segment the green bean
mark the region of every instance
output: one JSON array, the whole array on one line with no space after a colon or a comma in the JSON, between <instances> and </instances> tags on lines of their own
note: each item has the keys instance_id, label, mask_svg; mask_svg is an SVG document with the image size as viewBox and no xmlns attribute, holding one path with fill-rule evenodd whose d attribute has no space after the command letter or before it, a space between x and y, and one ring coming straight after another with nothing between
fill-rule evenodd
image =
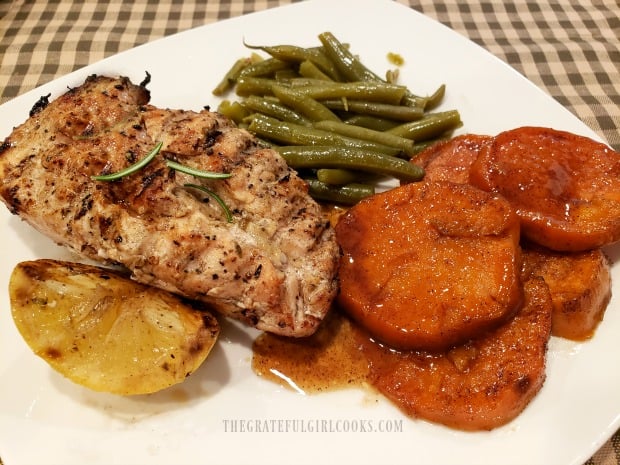
<instances>
[{"instance_id":1,"label":"green bean","mask_svg":"<svg viewBox=\"0 0 620 465\"><path fill-rule=\"evenodd\" d=\"M423 97L415 95L408 91L406 95L403 98L402 103L403 105L421 109L425 111L428 101L428 97Z\"/></svg>"},{"instance_id":2,"label":"green bean","mask_svg":"<svg viewBox=\"0 0 620 465\"><path fill-rule=\"evenodd\" d=\"M283 82L287 82L293 79L300 78L300 76L298 72L294 69L290 68L286 69L283 69L275 72L273 77L277 81Z\"/></svg>"},{"instance_id":3,"label":"green bean","mask_svg":"<svg viewBox=\"0 0 620 465\"><path fill-rule=\"evenodd\" d=\"M359 114L355 114L343 121L346 123L379 131L385 131L395 127L401 123L388 119L369 115Z\"/></svg>"},{"instance_id":4,"label":"green bean","mask_svg":"<svg viewBox=\"0 0 620 465\"><path fill-rule=\"evenodd\" d=\"M354 55L330 32L324 32L319 35L319 39L322 44L326 54L333 62L338 71L350 81L372 81L387 82L362 64L360 60ZM403 103L409 106L419 107L423 109L427 103L427 99L415 95L406 89L406 94Z\"/></svg>"},{"instance_id":5,"label":"green bean","mask_svg":"<svg viewBox=\"0 0 620 465\"><path fill-rule=\"evenodd\" d=\"M394 147L403 151L406 155L410 156L414 155L413 148L413 140L393 135L386 132L377 131L348 124L338 121L320 121L313 124L315 128L327 131L331 131L344 136L365 140L388 146Z\"/></svg>"},{"instance_id":6,"label":"green bean","mask_svg":"<svg viewBox=\"0 0 620 465\"><path fill-rule=\"evenodd\" d=\"M242 97L247 97L251 95L259 95L261 96L273 94L272 87L276 82L272 79L257 77L246 77L242 78L239 78L236 84L236 94Z\"/></svg>"},{"instance_id":7,"label":"green bean","mask_svg":"<svg viewBox=\"0 0 620 465\"><path fill-rule=\"evenodd\" d=\"M299 64L299 74L304 77L321 80L329 81L332 79L326 74L317 66L310 60L305 60Z\"/></svg>"},{"instance_id":8,"label":"green bean","mask_svg":"<svg viewBox=\"0 0 620 465\"><path fill-rule=\"evenodd\" d=\"M240 73L245 67L249 66L252 62L251 58L246 57L236 60L235 62L223 78L212 91L213 95L220 96L224 95L227 92L234 86L238 78Z\"/></svg>"},{"instance_id":9,"label":"green bean","mask_svg":"<svg viewBox=\"0 0 620 465\"><path fill-rule=\"evenodd\" d=\"M258 137L256 137L259 143L259 147L264 148L274 148L278 145L276 143L275 145L272 141L268 140Z\"/></svg>"},{"instance_id":10,"label":"green bean","mask_svg":"<svg viewBox=\"0 0 620 465\"><path fill-rule=\"evenodd\" d=\"M360 178L360 173L345 169L337 168L319 168L316 173L317 179L322 182L329 185L342 185L349 184L354 182Z\"/></svg>"},{"instance_id":11,"label":"green bean","mask_svg":"<svg viewBox=\"0 0 620 465\"><path fill-rule=\"evenodd\" d=\"M337 82L332 80L328 80L304 77L292 79L287 83L291 87L310 95L314 98L320 99L341 98L350 98L358 100L364 100L372 102L381 102L396 105L404 98L406 91L406 87L399 85L376 81L365 81Z\"/></svg>"},{"instance_id":12,"label":"green bean","mask_svg":"<svg viewBox=\"0 0 620 465\"><path fill-rule=\"evenodd\" d=\"M340 121L340 119L328 108L314 99L309 97L303 93L291 88L276 85L272 87L273 93L281 102L300 114L313 121L327 120L334 121Z\"/></svg>"},{"instance_id":13,"label":"green bean","mask_svg":"<svg viewBox=\"0 0 620 465\"><path fill-rule=\"evenodd\" d=\"M398 81L399 73L398 69L394 70L390 70L386 71L385 81L389 83L397 83Z\"/></svg>"},{"instance_id":14,"label":"green bean","mask_svg":"<svg viewBox=\"0 0 620 465\"><path fill-rule=\"evenodd\" d=\"M275 148L293 169L316 168L337 168L354 170L394 177L407 182L421 180L424 174L423 169L413 163L391 156L350 147L337 147L331 146L281 146Z\"/></svg>"},{"instance_id":15,"label":"green bean","mask_svg":"<svg viewBox=\"0 0 620 465\"><path fill-rule=\"evenodd\" d=\"M433 94L428 97L425 107L424 106L425 112L436 108L440 104L443 99L445 95L445 84L442 84Z\"/></svg>"},{"instance_id":16,"label":"green bean","mask_svg":"<svg viewBox=\"0 0 620 465\"><path fill-rule=\"evenodd\" d=\"M327 80L304 76L292 79L286 83L294 88L303 88L315 86L331 86L338 85L341 83L331 80Z\"/></svg>"},{"instance_id":17,"label":"green bean","mask_svg":"<svg viewBox=\"0 0 620 465\"><path fill-rule=\"evenodd\" d=\"M337 110L375 116L387 119L395 120L403 122L407 122L420 119L424 114L424 110L419 107L406 106L358 100L329 99L321 101L324 105L333 110Z\"/></svg>"},{"instance_id":18,"label":"green bean","mask_svg":"<svg viewBox=\"0 0 620 465\"><path fill-rule=\"evenodd\" d=\"M349 81L381 81L382 79L365 66L330 32L324 32L318 36L329 59L331 59L336 68L345 79Z\"/></svg>"},{"instance_id":19,"label":"green bean","mask_svg":"<svg viewBox=\"0 0 620 465\"><path fill-rule=\"evenodd\" d=\"M250 114L247 110L243 105L238 102L232 102L228 100L223 100L219 105L217 111L223 115L229 118L237 124L239 124Z\"/></svg>"},{"instance_id":20,"label":"green bean","mask_svg":"<svg viewBox=\"0 0 620 465\"><path fill-rule=\"evenodd\" d=\"M283 104L278 100L263 98L254 95L250 95L242 102L242 106L250 110L285 121L303 125L310 125L311 121L304 116L295 111Z\"/></svg>"},{"instance_id":21,"label":"green bean","mask_svg":"<svg viewBox=\"0 0 620 465\"><path fill-rule=\"evenodd\" d=\"M340 168L320 168L315 170L317 179L320 181L330 185L344 185L352 183L358 183L375 185L380 180L386 177L379 174Z\"/></svg>"},{"instance_id":22,"label":"green bean","mask_svg":"<svg viewBox=\"0 0 620 465\"><path fill-rule=\"evenodd\" d=\"M290 67L289 63L273 58L268 59L253 63L245 67L240 71L237 79L243 77L250 77L271 76L275 73L289 68Z\"/></svg>"},{"instance_id":23,"label":"green bean","mask_svg":"<svg viewBox=\"0 0 620 465\"><path fill-rule=\"evenodd\" d=\"M341 186L332 186L315 179L304 179L308 183L310 195L317 200L346 205L353 205L375 193L374 187L370 185L356 183L352 183Z\"/></svg>"},{"instance_id":24,"label":"green bean","mask_svg":"<svg viewBox=\"0 0 620 465\"><path fill-rule=\"evenodd\" d=\"M273 57L288 62L300 63L307 60L312 62L322 71L332 79L337 80L341 80L340 74L334 64L325 54L322 49L317 47L307 48L291 45L261 46L254 46L245 44L249 49L261 50Z\"/></svg>"},{"instance_id":25,"label":"green bean","mask_svg":"<svg viewBox=\"0 0 620 465\"><path fill-rule=\"evenodd\" d=\"M240 60L227 74L216 90L222 93L235 86L241 105L222 102L221 111L254 134L263 146L270 146L281 153L289 165L304 174L312 170L311 195L320 200L347 199L338 202L355 203L363 196L372 194L379 177L391 176L406 182L421 180L424 174L422 169L408 161L431 144L462 124L458 110L428 114L429 110L436 108L444 99L446 88L443 84L427 97L418 96L402 85L397 85L399 69L389 70L383 78L365 66L346 44L342 43L329 31L319 35L320 46L305 48L292 45L254 46L245 44L248 48L265 52L269 57L264 59L253 53L251 59ZM358 194L344 194L348 190Z\"/></svg>"},{"instance_id":26,"label":"green bean","mask_svg":"<svg viewBox=\"0 0 620 465\"><path fill-rule=\"evenodd\" d=\"M363 140L351 138L330 132L283 121L263 115L258 114L253 117L248 129L255 134L266 139L282 144L305 146L318 145L330 145L362 149L370 153L380 153L394 157L400 153L399 149Z\"/></svg>"},{"instance_id":27,"label":"green bean","mask_svg":"<svg viewBox=\"0 0 620 465\"><path fill-rule=\"evenodd\" d=\"M356 82L337 83L300 87L301 91L308 96L319 100L339 98L348 98L393 104L399 104L406 92L406 88L403 86L379 82L360 81Z\"/></svg>"},{"instance_id":28,"label":"green bean","mask_svg":"<svg viewBox=\"0 0 620 465\"><path fill-rule=\"evenodd\" d=\"M462 124L458 110L452 110L443 112L432 113L417 121L403 124L386 131L391 134L412 139L418 141L422 141L437 137L448 131L458 128Z\"/></svg>"}]
</instances>

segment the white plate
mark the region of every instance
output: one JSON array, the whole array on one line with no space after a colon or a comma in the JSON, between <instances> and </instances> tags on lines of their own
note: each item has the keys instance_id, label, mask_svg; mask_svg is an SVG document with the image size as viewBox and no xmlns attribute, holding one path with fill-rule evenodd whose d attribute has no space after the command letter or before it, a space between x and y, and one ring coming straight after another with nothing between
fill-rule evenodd
<instances>
[{"instance_id":1,"label":"white plate","mask_svg":"<svg viewBox=\"0 0 620 465\"><path fill-rule=\"evenodd\" d=\"M257 378L251 370L251 342L256 333L233 323L225 323L222 338L203 367L180 386L154 395L136 398L122 398L91 392L67 381L32 354L18 334L11 319L7 289L10 272L19 261L36 258L72 258L66 253L1 207L0 224L2 243L0 342L0 454L5 465L45 464L205 464L351 463L484 464L581 464L620 427L620 308L615 296L593 341L581 344L553 339L548 359L548 378L541 392L515 421L491 432L465 433L405 417L383 398L354 390L306 397ZM152 104L189 110L218 104L210 91L237 57L248 54L241 40L254 44L294 43L301 45L318 44L317 34L329 30L351 45L367 65L381 73L391 67L385 55L396 51L407 61L401 72L402 82L420 94L430 93L441 83L448 85L444 109L460 109L465 125L462 131L491 134L520 125L546 125L597 138L595 134L565 109L501 61L459 35L411 9L391 1L328 0L304 2L201 27L130 50L73 73L19 97L0 107L0 139L8 135L13 127L23 121L37 97L51 92L54 98L92 73L123 74L140 83L147 70L152 74ZM397 429L393 432L345 432L355 429ZM613 266L614 283L620 282L618 266ZM615 262L620 258L620 249L610 250ZM240 432L260 426L268 432ZM613 292L620 295L617 283Z\"/></svg>"}]
</instances>

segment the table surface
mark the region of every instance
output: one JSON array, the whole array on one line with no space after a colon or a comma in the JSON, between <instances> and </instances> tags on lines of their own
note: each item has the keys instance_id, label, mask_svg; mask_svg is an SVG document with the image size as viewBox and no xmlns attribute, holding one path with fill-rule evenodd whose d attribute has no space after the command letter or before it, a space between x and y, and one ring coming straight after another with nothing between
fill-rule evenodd
<instances>
[{"instance_id":1,"label":"table surface","mask_svg":"<svg viewBox=\"0 0 620 465\"><path fill-rule=\"evenodd\" d=\"M616 149L620 152L620 8L617 0L397 0L431 17L469 38L512 66L558 101ZM221 0L217 1L157 0L109 0L85 2L81 0L0 0L0 104L36 87L84 66L133 47L177 32L231 17L290 3L294 0ZM620 431L588 461L588 465L620 465Z\"/></svg>"}]
</instances>

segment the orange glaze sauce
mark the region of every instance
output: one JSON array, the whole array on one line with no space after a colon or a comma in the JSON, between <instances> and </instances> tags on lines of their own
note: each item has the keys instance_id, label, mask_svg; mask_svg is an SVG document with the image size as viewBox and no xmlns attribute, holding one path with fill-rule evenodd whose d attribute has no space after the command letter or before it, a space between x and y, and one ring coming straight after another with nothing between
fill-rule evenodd
<instances>
[{"instance_id":1,"label":"orange glaze sauce","mask_svg":"<svg viewBox=\"0 0 620 465\"><path fill-rule=\"evenodd\" d=\"M544 353L550 325L550 311L535 311L533 315L517 317L515 321L526 318L530 323L508 324L499 330L497 342L484 338L479 342L471 342L444 352L433 353L424 351L398 351L373 341L371 337L335 307L315 334L307 338L295 339L263 333L254 341L252 367L257 375L299 392L311 394L346 388L368 388L383 395L409 417L423 419L456 429L470 431L486 431L504 425L518 415L540 389L544 379ZM539 335L529 335L532 325L548 328ZM500 353L505 353L504 359L499 365L493 361ZM538 307L546 306L543 300Z\"/></svg>"},{"instance_id":2,"label":"orange glaze sauce","mask_svg":"<svg viewBox=\"0 0 620 465\"><path fill-rule=\"evenodd\" d=\"M358 387L369 388L382 394L405 414L413 418L421 418L460 430L489 430L502 425L518 415L540 388L544 379L544 355L551 326L551 303L548 290L544 285L533 281L527 284L526 303L512 320L477 340L441 352L411 351L399 351L374 341L365 330L355 323L335 304L315 334L306 338L287 338L267 333L261 334L253 344L252 368L257 375L291 389L304 393L316 393L339 389Z\"/></svg>"},{"instance_id":3,"label":"orange glaze sauce","mask_svg":"<svg viewBox=\"0 0 620 465\"><path fill-rule=\"evenodd\" d=\"M266 333L261 334L254 342L252 368L260 376L298 391L306 393L314 393L349 387L359 387L365 384L369 375L369 367L366 355L361 349L362 331L354 325L338 311L334 310L330 312L315 334L306 338L288 338Z\"/></svg>"},{"instance_id":4,"label":"orange glaze sauce","mask_svg":"<svg viewBox=\"0 0 620 465\"><path fill-rule=\"evenodd\" d=\"M332 308L314 335L301 339L281 337L268 333L261 334L253 344L252 368L257 375L292 389L306 393L314 393L343 388L365 386L369 375L368 358L362 350L362 343L366 338L365 333L340 312L337 308ZM345 207L323 204L323 212L332 224L336 224L341 216L347 211Z\"/></svg>"}]
</instances>

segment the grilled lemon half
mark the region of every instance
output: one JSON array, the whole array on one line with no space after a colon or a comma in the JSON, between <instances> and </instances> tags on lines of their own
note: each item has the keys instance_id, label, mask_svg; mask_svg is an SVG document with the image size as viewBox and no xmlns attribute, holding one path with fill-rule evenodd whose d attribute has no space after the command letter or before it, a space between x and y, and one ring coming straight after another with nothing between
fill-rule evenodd
<instances>
[{"instance_id":1,"label":"grilled lemon half","mask_svg":"<svg viewBox=\"0 0 620 465\"><path fill-rule=\"evenodd\" d=\"M9 287L12 316L19 331L30 348L57 371L74 382L94 390L123 395L131 395L152 393L181 382L202 364L214 345L220 330L217 320L208 312L196 309L170 293L137 283L115 271L85 264L44 259L19 263L12 272Z\"/></svg>"}]
</instances>

